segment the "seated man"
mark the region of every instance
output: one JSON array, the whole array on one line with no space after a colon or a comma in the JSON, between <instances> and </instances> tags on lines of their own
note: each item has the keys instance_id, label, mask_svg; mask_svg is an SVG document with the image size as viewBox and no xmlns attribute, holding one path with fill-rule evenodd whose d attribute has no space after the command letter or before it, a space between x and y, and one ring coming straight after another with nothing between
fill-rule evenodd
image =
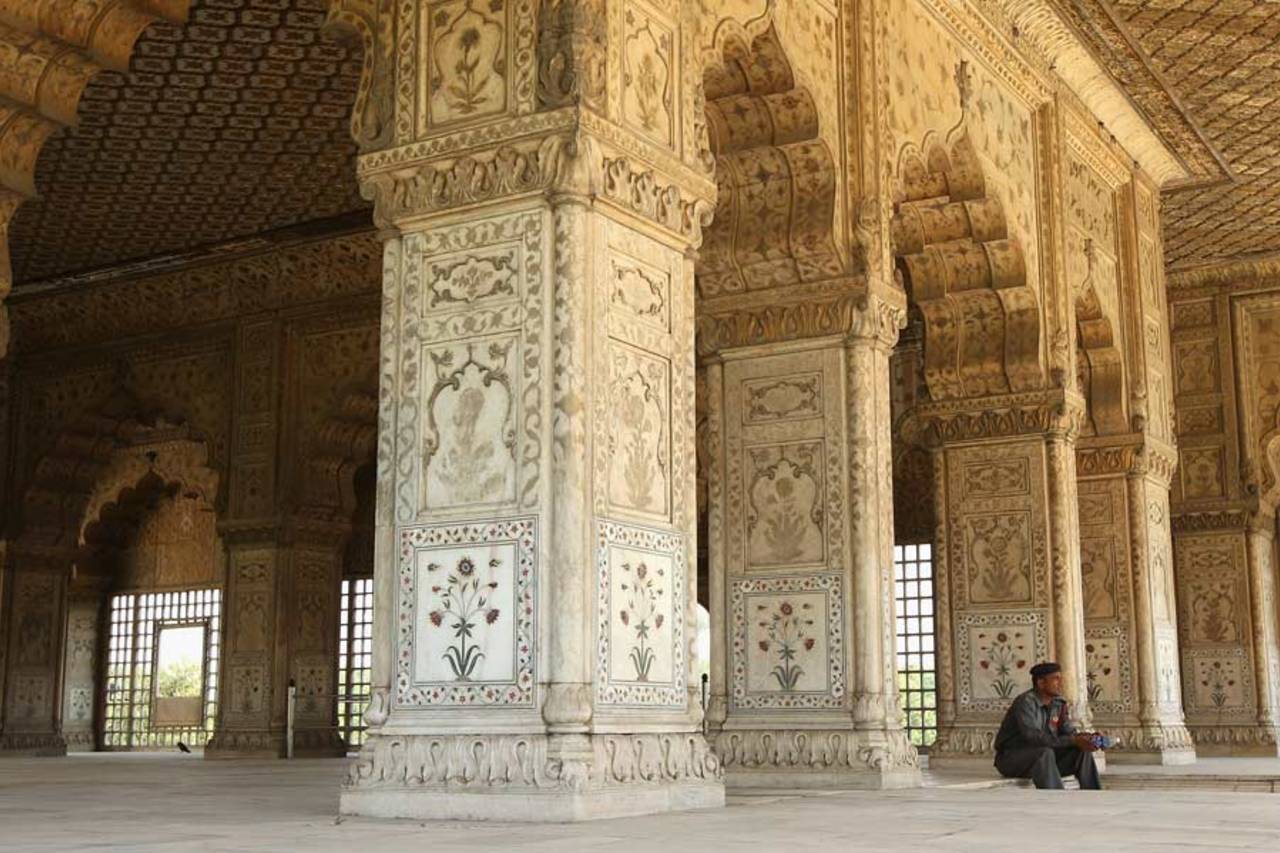
<instances>
[{"instance_id":1,"label":"seated man","mask_svg":"<svg viewBox=\"0 0 1280 853\"><path fill-rule=\"evenodd\" d=\"M1063 789L1063 775L1075 775L1082 789L1101 789L1101 784L1092 754L1096 749L1093 733L1079 733L1068 718L1067 702L1062 697L1062 674L1058 664L1046 661L1031 668L1032 688L1016 697L1004 718L995 740L996 755L995 766L1003 776L1011 778L1031 778L1038 789Z\"/></svg>"}]
</instances>

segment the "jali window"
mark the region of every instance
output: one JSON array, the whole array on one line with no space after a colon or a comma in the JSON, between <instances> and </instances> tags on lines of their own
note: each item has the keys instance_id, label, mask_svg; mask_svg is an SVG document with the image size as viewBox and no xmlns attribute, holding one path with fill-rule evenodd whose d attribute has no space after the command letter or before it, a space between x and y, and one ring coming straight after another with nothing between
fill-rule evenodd
<instances>
[{"instance_id":1,"label":"jali window","mask_svg":"<svg viewBox=\"0 0 1280 853\"><path fill-rule=\"evenodd\" d=\"M895 576L897 659L899 690L906 718L907 733L917 747L928 747L937 737L937 717L933 572L931 544L910 544L894 546Z\"/></svg>"},{"instance_id":2,"label":"jali window","mask_svg":"<svg viewBox=\"0 0 1280 853\"><path fill-rule=\"evenodd\" d=\"M365 729L363 714L368 704L371 686L372 625L372 604L373 578L349 578L342 581L340 602L338 672L338 714L339 732L350 749L363 745Z\"/></svg>"},{"instance_id":3,"label":"jali window","mask_svg":"<svg viewBox=\"0 0 1280 853\"><path fill-rule=\"evenodd\" d=\"M218 655L220 638L221 589L211 588L169 592L114 595L111 600L110 629L107 667L103 746L108 749L155 749L172 747L181 742L194 749L202 749L213 734L217 710Z\"/></svg>"}]
</instances>

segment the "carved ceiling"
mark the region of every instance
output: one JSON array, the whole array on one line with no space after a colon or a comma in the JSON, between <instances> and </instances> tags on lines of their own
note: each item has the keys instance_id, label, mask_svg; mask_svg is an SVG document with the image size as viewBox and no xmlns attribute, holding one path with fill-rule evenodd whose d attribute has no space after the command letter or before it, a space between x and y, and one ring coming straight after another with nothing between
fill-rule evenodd
<instances>
[{"instance_id":1,"label":"carved ceiling","mask_svg":"<svg viewBox=\"0 0 1280 853\"><path fill-rule=\"evenodd\" d=\"M1074 22L1138 106L1174 146L1203 185L1165 194L1164 207L1166 262L1172 269L1280 251L1280 27L1280 0L1059 0L1059 5L1075 16ZM1188 117L1204 143L1222 159L1232 179L1217 175L1185 123ZM1120 62L1118 44L1129 39L1145 57Z\"/></svg>"},{"instance_id":2,"label":"carved ceiling","mask_svg":"<svg viewBox=\"0 0 1280 853\"><path fill-rule=\"evenodd\" d=\"M138 40L127 73L103 72L86 87L79 108L79 126L62 132L46 143L37 163L36 186L40 196L20 207L11 227L12 266L17 285L218 243L308 221L329 219L366 208L355 182L355 147L347 127L360 73L360 54L320 34L329 0L193 0L187 24L153 23Z\"/></svg>"}]
</instances>

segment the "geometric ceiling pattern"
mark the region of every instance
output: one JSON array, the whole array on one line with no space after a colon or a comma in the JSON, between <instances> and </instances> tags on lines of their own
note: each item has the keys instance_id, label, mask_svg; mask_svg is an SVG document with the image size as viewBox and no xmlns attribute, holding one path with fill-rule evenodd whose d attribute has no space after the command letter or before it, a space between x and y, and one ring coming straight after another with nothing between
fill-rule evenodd
<instances>
[{"instance_id":1,"label":"geometric ceiling pattern","mask_svg":"<svg viewBox=\"0 0 1280 853\"><path fill-rule=\"evenodd\" d=\"M1203 132L1204 138L1222 157L1235 180L1165 194L1163 210L1166 260L1170 269L1280 251L1280 0L1109 0L1111 11L1148 60L1152 68Z\"/></svg>"},{"instance_id":2,"label":"geometric ceiling pattern","mask_svg":"<svg viewBox=\"0 0 1280 853\"><path fill-rule=\"evenodd\" d=\"M358 193L348 121L360 74L360 56L319 34L329 0L193 0L187 25L154 24L138 39L128 73L102 72L85 89L79 109L80 125L49 140L40 156L35 177L39 198L22 204L10 228L15 285L176 253L298 224L369 209ZM1166 260L1171 269L1280 250L1280 0L1052 0L1191 172L1194 186L1164 194Z\"/></svg>"},{"instance_id":3,"label":"geometric ceiling pattern","mask_svg":"<svg viewBox=\"0 0 1280 853\"><path fill-rule=\"evenodd\" d=\"M21 205L10 228L15 285L178 252L368 208L355 183L355 147L349 132L350 114L360 75L361 55L319 34L329 0L193 0L187 24L153 23L137 42L128 73L102 72L87 85L79 107L79 125L52 138L41 151L35 176L39 197Z\"/></svg>"}]
</instances>

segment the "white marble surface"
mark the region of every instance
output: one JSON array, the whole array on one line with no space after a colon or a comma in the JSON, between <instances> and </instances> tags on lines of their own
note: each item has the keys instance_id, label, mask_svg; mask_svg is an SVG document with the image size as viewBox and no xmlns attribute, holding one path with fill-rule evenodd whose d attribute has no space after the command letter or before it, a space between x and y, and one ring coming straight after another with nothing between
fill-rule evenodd
<instances>
[{"instance_id":1,"label":"white marble surface","mask_svg":"<svg viewBox=\"0 0 1280 853\"><path fill-rule=\"evenodd\" d=\"M87 754L63 759L7 759L0 762L0 850L307 850L558 851L738 851L806 850L913 851L1022 851L1037 834L1039 851L1280 850L1280 802L1274 794L1173 791L1041 792L1016 788L973 789L929 788L905 791L820 793L756 792L749 796L732 793L726 809L566 825L477 824L335 818L342 761L248 762L204 762L197 757Z\"/></svg>"}]
</instances>

